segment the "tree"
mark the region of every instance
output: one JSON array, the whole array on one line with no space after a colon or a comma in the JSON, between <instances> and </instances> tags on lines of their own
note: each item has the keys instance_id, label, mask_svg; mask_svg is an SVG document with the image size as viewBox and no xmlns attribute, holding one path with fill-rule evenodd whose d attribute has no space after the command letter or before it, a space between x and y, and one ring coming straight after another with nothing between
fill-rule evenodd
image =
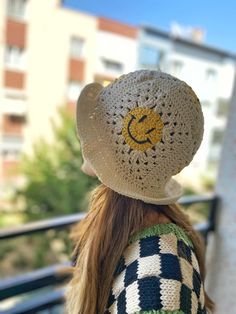
<instances>
[{"instance_id":1,"label":"tree","mask_svg":"<svg viewBox=\"0 0 236 314\"><path fill-rule=\"evenodd\" d=\"M59 109L59 123L52 122L54 138L54 142L50 143L43 139L39 140L34 146L32 155L24 155L22 162L22 167L23 173L26 179L26 184L16 192L16 199L23 199L25 209L26 219L31 220L46 218L59 215L68 214L83 211L87 193L93 186L97 184L97 180L87 176L81 172L80 168L82 163L82 158L80 145L76 133L74 118L64 109Z\"/></svg>"}]
</instances>

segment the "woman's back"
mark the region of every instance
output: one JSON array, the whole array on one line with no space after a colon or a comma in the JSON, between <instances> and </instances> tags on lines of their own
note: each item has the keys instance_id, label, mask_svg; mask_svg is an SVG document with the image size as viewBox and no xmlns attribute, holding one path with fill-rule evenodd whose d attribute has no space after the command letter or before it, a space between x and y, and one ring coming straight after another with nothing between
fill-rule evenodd
<instances>
[{"instance_id":1,"label":"woman's back","mask_svg":"<svg viewBox=\"0 0 236 314\"><path fill-rule=\"evenodd\" d=\"M107 307L107 313L116 314L150 313L157 314L179 313L194 314L206 313L203 287L198 262L193 248L193 244L183 229L172 223L166 223L164 224L157 224L146 228L137 233L132 237L119 262L115 273Z\"/></svg>"}]
</instances>

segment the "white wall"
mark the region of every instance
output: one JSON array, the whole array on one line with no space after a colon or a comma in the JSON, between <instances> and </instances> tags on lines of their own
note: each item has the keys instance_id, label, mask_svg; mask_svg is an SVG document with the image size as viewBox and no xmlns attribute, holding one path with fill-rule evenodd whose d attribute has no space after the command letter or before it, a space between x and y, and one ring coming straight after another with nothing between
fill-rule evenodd
<instances>
[{"instance_id":1,"label":"white wall","mask_svg":"<svg viewBox=\"0 0 236 314\"><path fill-rule=\"evenodd\" d=\"M121 74L130 72L135 70L137 66L137 43L136 39L134 39L116 34L104 31L98 31L96 41L97 45L96 50L96 61L95 70L96 74L100 74L106 76L116 77L121 75ZM113 61L117 61L123 65L122 71L113 71L115 72L107 71L104 67L102 61L103 58Z\"/></svg>"},{"instance_id":2,"label":"white wall","mask_svg":"<svg viewBox=\"0 0 236 314\"><path fill-rule=\"evenodd\" d=\"M70 36L78 36L84 38L85 42L85 78L84 83L89 82L93 80L93 76L95 45L95 34L97 23L95 18L84 14L60 7L58 0L30 0L29 4L28 21L27 52L27 81L26 92L28 99L29 106L28 115L28 123L25 134L25 150L30 151L32 147L32 143L41 136L50 140L52 131L50 120L56 116L58 106L65 104L67 99L70 49Z\"/></svg>"}]
</instances>

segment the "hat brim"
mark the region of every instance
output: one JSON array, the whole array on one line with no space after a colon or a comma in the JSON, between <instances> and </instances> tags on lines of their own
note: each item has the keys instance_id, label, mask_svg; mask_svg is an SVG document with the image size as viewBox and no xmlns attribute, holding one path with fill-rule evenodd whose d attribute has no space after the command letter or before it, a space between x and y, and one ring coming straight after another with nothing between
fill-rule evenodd
<instances>
[{"instance_id":1,"label":"hat brim","mask_svg":"<svg viewBox=\"0 0 236 314\"><path fill-rule=\"evenodd\" d=\"M154 198L138 193L128 183L115 173L115 170L111 168L111 161L110 163L111 153L109 145L107 145L106 137L102 128L96 123L95 114L95 108L98 96L103 88L99 83L93 83L86 86L82 91L77 102L76 117L78 134L80 139L82 150L84 158L89 161L96 175L101 182L113 190L122 195L128 196L128 197L141 200L147 203L165 205L174 203L182 196L183 192L182 187L175 179L171 178L166 184L164 190L164 196Z\"/></svg>"}]
</instances>

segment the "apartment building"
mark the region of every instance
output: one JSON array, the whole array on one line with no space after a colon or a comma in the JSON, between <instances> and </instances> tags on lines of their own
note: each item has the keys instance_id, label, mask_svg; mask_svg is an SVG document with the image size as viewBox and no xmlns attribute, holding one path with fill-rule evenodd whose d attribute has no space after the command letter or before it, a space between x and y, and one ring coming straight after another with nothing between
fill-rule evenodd
<instances>
[{"instance_id":1,"label":"apartment building","mask_svg":"<svg viewBox=\"0 0 236 314\"><path fill-rule=\"evenodd\" d=\"M51 118L56 119L58 107L66 105L70 111L74 112L76 99L84 85L95 80L105 85L123 73L136 70L137 64L137 29L129 25L101 17L97 17L63 7L63 1L55 0L0 0L0 67L1 71L0 78L0 185L5 188L0 190L5 194L7 184L12 187L12 183L19 184L21 177L17 175L17 168L19 164L20 157L23 152L30 153L35 142L41 137L52 141Z\"/></svg>"},{"instance_id":2,"label":"apartment building","mask_svg":"<svg viewBox=\"0 0 236 314\"><path fill-rule=\"evenodd\" d=\"M232 91L236 61L236 56L223 50L204 44L201 39L201 30L197 29L193 29L192 36L185 38L179 36L179 34L165 32L161 30L148 26L141 26L139 33L139 41L138 68L160 69L169 73L185 81L192 87L199 97L201 102L205 120L205 127L204 138L200 148L195 156L191 166L187 167L182 173L182 177L191 179L193 174L206 174L215 177L224 133L227 119L227 111Z\"/></svg>"},{"instance_id":3,"label":"apartment building","mask_svg":"<svg viewBox=\"0 0 236 314\"><path fill-rule=\"evenodd\" d=\"M94 80L93 70L95 66L95 60L94 56L96 41L97 18L64 8L59 0L0 0L0 67L1 71L0 78L0 181L6 183L13 175L15 181L19 158L22 152L31 152L32 144L40 137L52 139L51 124L50 120L56 116L58 107L66 104L71 109L83 85Z\"/></svg>"}]
</instances>

